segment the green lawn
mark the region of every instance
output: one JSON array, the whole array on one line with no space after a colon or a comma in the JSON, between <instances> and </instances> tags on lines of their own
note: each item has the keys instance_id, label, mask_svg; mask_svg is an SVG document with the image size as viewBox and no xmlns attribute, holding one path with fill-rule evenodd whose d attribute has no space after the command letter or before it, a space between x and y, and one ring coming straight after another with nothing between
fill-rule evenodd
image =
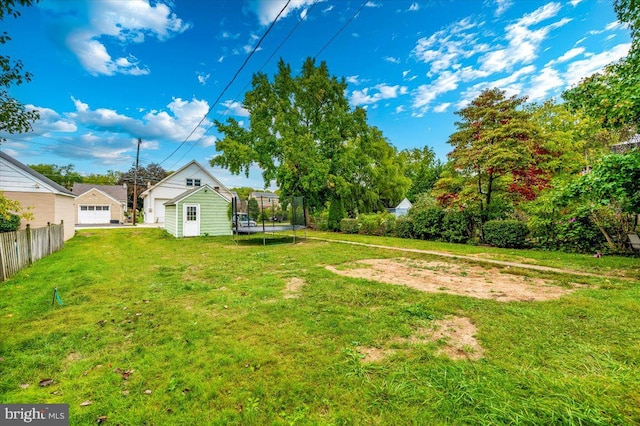
<instances>
[{"instance_id":1,"label":"green lawn","mask_svg":"<svg viewBox=\"0 0 640 426\"><path fill-rule=\"evenodd\" d=\"M69 403L72 425L95 424L99 416L107 416L107 424L137 425L282 424L640 424L640 290L638 258L594 257L531 251L500 250L395 239L353 236L354 241L418 248L609 274L609 279L534 273L561 286L578 282L587 286L559 299L541 302L502 302L444 294L430 294L400 286L341 276L324 268L362 259L403 258L430 260L432 256L307 239L299 244L262 245L261 235L234 244L231 238L175 239L156 229L82 230L60 250L0 285L0 403ZM437 352L446 341L407 343L416 330L451 314L472 319L485 355L479 361L453 360ZM388 349L387 356L371 363L362 358L362 348ZM282 291L293 278L304 283L297 298L285 298ZM53 287L57 287L64 306L51 306ZM48 377L54 382L44 388L37 384ZM502 272L526 274L526 269Z\"/></svg>"}]
</instances>

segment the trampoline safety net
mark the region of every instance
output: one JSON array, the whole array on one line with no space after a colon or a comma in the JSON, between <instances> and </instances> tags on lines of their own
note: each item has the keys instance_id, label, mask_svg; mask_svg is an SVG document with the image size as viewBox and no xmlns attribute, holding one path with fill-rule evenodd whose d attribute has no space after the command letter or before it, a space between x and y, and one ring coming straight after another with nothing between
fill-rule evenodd
<instances>
[{"instance_id":1,"label":"trampoline safety net","mask_svg":"<svg viewBox=\"0 0 640 426\"><path fill-rule=\"evenodd\" d=\"M288 232L292 233L294 244L299 233L303 230L306 239L306 221L304 205L304 197L298 196L279 198L276 194L264 193L264 195L251 197L246 200L242 200L237 197L232 198L231 209L231 215L234 240L237 244L240 235L263 234L263 244L266 244L266 233Z\"/></svg>"}]
</instances>

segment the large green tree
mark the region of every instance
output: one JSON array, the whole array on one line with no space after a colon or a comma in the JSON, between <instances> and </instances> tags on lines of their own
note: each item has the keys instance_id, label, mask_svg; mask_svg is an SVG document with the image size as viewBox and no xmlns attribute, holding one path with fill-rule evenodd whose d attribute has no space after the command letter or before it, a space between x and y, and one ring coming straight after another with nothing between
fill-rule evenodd
<instances>
[{"instance_id":1,"label":"large green tree","mask_svg":"<svg viewBox=\"0 0 640 426\"><path fill-rule=\"evenodd\" d=\"M565 200L576 202L588 208L592 222L599 228L611 248L624 249L627 233L635 231L640 210L640 150L634 150L624 154L610 154L602 158L589 173L583 175L576 181L570 184L563 193Z\"/></svg>"},{"instance_id":2,"label":"large green tree","mask_svg":"<svg viewBox=\"0 0 640 426\"><path fill-rule=\"evenodd\" d=\"M65 166L60 166L53 164L37 164L35 165L29 165L30 168L38 172L48 178L70 190L72 189L74 183L78 183L83 182L83 177L78 173L74 171L74 164L69 164Z\"/></svg>"},{"instance_id":3,"label":"large green tree","mask_svg":"<svg viewBox=\"0 0 640 426\"><path fill-rule=\"evenodd\" d=\"M419 195L429 193L441 175L443 167L440 161L436 159L434 151L427 146L421 149L417 148L407 149L400 152L400 158L404 166L405 176L411 179L411 185L407 191L406 196L412 203L417 201Z\"/></svg>"},{"instance_id":4,"label":"large green tree","mask_svg":"<svg viewBox=\"0 0 640 426\"><path fill-rule=\"evenodd\" d=\"M455 113L462 118L456 125L457 131L450 136L448 143L454 147L448 157L453 169L436 184L436 194L439 200L445 199L454 204L478 209L482 219L486 219L496 201L495 195L509 190L508 184L513 183L517 172L524 173L533 165L539 130L531 118L531 114L522 107L527 99L515 96L508 97L498 88L484 91L466 107ZM447 194L449 184L460 192Z\"/></svg>"},{"instance_id":5,"label":"large green tree","mask_svg":"<svg viewBox=\"0 0 640 426\"><path fill-rule=\"evenodd\" d=\"M135 164L127 171L120 174L117 184L121 185L127 183L128 203L129 207L133 207L133 202L134 196L138 197L137 201L137 207L141 208L143 200L139 198L139 196L147 187L149 183L153 185L157 183L169 175L170 173L168 172L157 163L151 163L146 166L139 166L136 174L136 169ZM134 188L136 192L134 195Z\"/></svg>"},{"instance_id":6,"label":"large green tree","mask_svg":"<svg viewBox=\"0 0 640 426\"><path fill-rule=\"evenodd\" d=\"M584 111L601 122L605 127L618 128L630 127L637 131L640 123L640 3L636 0L615 0L614 6L618 19L630 28L632 39L632 46L627 56L618 62L609 65L602 71L585 78L576 86L564 92L563 97L571 108Z\"/></svg>"},{"instance_id":7,"label":"large green tree","mask_svg":"<svg viewBox=\"0 0 640 426\"><path fill-rule=\"evenodd\" d=\"M0 143L6 140L2 135L3 132L11 134L27 132L31 130L31 123L39 118L39 113L36 111L27 111L24 105L9 94L9 89L13 86L22 84L31 80L32 74L23 70L23 64L21 60L15 60L8 56L4 55L0 55ZM19 7L27 7L37 3L38 0L2 0L0 3L0 23L7 15L16 18L20 16ZM10 36L5 32L0 33L0 45L4 45L11 40Z\"/></svg>"},{"instance_id":8,"label":"large green tree","mask_svg":"<svg viewBox=\"0 0 640 426\"><path fill-rule=\"evenodd\" d=\"M349 212L367 212L386 207L399 201L410 182L404 177L396 149L390 145L378 129L367 124L365 110L358 108L352 111L345 96L346 82L331 75L324 61L318 65L310 58L304 62L299 76L293 76L289 65L280 60L278 70L272 81L263 73L254 74L251 91L245 93L244 106L250 113L250 123L247 129L231 117L225 123L215 122L218 131L224 135L215 145L219 153L210 164L225 167L235 174L248 173L251 165L256 164L262 169L265 188L275 181L284 196L304 195L306 207L323 208L327 202L341 199Z\"/></svg>"},{"instance_id":9,"label":"large green tree","mask_svg":"<svg viewBox=\"0 0 640 426\"><path fill-rule=\"evenodd\" d=\"M31 122L36 120L40 117L37 111L27 111L24 105L10 95L9 90L11 86L22 84L31 80L32 75L28 72L24 71L22 62L0 54L0 144L7 139L2 136L3 132L11 134L31 131ZM31 6L39 0L0 0L0 23L7 15L16 18L20 16L19 8ZM7 199L0 191L0 217L9 218L12 214L23 211L21 205L16 201ZM0 33L0 46L11 40L7 32ZM27 218L32 217L31 213L23 212L21 216Z\"/></svg>"}]
</instances>

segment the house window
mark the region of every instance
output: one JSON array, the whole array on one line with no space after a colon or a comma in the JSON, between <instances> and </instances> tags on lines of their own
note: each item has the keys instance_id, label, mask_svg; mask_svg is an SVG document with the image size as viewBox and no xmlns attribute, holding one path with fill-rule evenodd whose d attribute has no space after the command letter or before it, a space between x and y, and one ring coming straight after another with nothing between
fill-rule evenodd
<instances>
[{"instance_id":1,"label":"house window","mask_svg":"<svg viewBox=\"0 0 640 426\"><path fill-rule=\"evenodd\" d=\"M193 186L193 179L189 178L187 178L186 181L186 186Z\"/></svg>"},{"instance_id":2,"label":"house window","mask_svg":"<svg viewBox=\"0 0 640 426\"><path fill-rule=\"evenodd\" d=\"M83 205L81 206L80 207L81 211L86 211L88 210L88 206L84 205Z\"/></svg>"},{"instance_id":3,"label":"house window","mask_svg":"<svg viewBox=\"0 0 640 426\"><path fill-rule=\"evenodd\" d=\"M194 186L198 187L201 186L201 180L199 179L194 179Z\"/></svg>"},{"instance_id":4,"label":"house window","mask_svg":"<svg viewBox=\"0 0 640 426\"><path fill-rule=\"evenodd\" d=\"M196 221L197 219L197 207L195 206L187 206L187 221Z\"/></svg>"}]
</instances>

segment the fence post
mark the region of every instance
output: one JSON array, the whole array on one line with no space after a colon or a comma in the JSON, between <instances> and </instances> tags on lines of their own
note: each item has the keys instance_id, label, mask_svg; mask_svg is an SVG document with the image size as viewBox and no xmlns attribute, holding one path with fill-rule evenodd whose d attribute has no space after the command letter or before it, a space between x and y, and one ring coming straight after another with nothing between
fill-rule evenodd
<instances>
[{"instance_id":1,"label":"fence post","mask_svg":"<svg viewBox=\"0 0 640 426\"><path fill-rule=\"evenodd\" d=\"M0 281L5 282L7 279L8 272L5 272L5 263L6 265L5 258L5 254L3 248L4 245L2 240L0 237Z\"/></svg>"},{"instance_id":2,"label":"fence post","mask_svg":"<svg viewBox=\"0 0 640 426\"><path fill-rule=\"evenodd\" d=\"M29 266L33 263L32 246L32 242L31 229L30 224L27 224L26 227L27 249L28 257L27 255L28 261Z\"/></svg>"},{"instance_id":3,"label":"fence post","mask_svg":"<svg viewBox=\"0 0 640 426\"><path fill-rule=\"evenodd\" d=\"M51 223L49 222L47 222L47 231L48 243L47 247L48 251L46 254L46 255L50 255L52 253L51 234Z\"/></svg>"}]
</instances>

